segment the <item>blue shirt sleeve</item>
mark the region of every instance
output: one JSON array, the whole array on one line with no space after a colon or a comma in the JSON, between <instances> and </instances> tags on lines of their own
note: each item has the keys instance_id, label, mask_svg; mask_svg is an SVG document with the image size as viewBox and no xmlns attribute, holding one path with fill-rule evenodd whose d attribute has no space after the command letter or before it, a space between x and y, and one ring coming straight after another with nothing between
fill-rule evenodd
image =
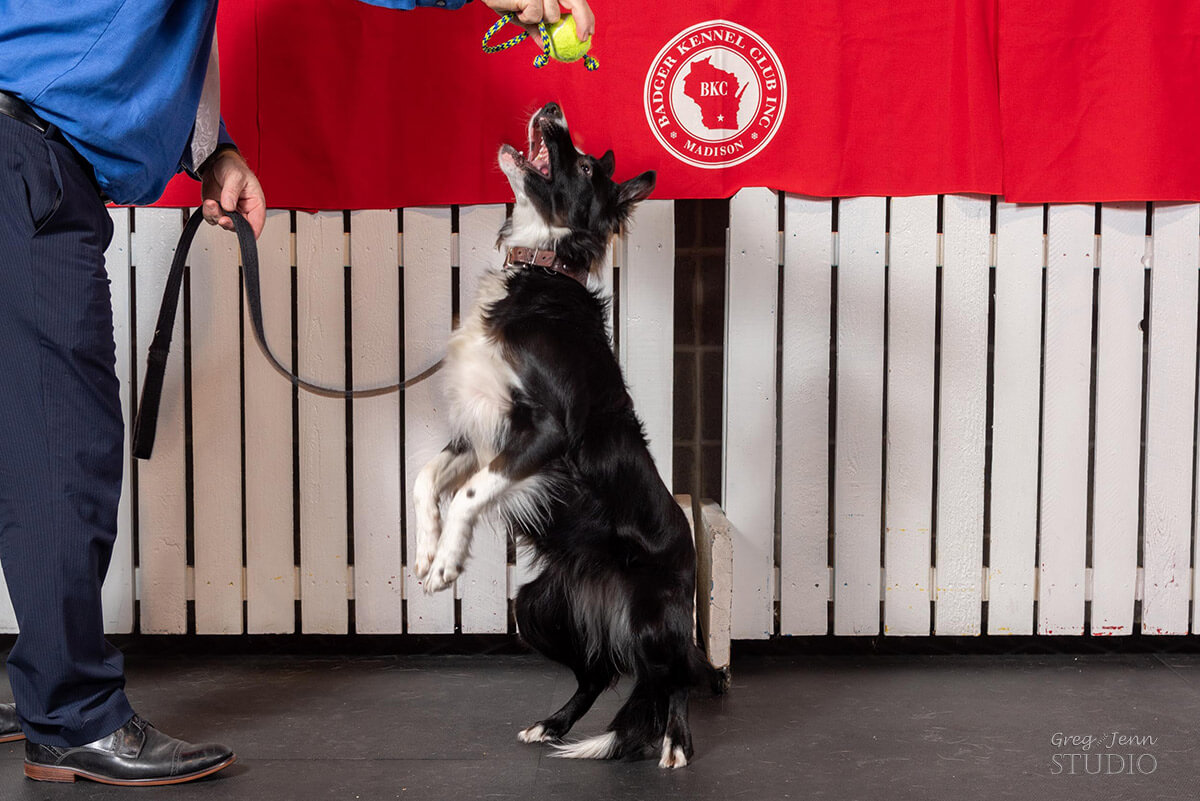
<instances>
[{"instance_id":1,"label":"blue shirt sleeve","mask_svg":"<svg viewBox=\"0 0 1200 801\"><path fill-rule=\"evenodd\" d=\"M451 9L457 9L462 7L471 0L358 0L370 5L392 9L411 10L417 7L435 7Z\"/></svg>"},{"instance_id":2,"label":"blue shirt sleeve","mask_svg":"<svg viewBox=\"0 0 1200 801\"><path fill-rule=\"evenodd\" d=\"M217 147L224 145L229 145L236 148L236 144L227 131L223 116L219 120L219 129L218 134Z\"/></svg>"}]
</instances>

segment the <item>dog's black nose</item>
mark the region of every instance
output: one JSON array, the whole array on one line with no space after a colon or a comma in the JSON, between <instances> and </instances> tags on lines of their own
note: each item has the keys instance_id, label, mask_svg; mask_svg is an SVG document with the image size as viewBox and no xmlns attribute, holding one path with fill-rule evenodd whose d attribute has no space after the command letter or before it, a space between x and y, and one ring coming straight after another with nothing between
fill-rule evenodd
<instances>
[{"instance_id":1,"label":"dog's black nose","mask_svg":"<svg viewBox=\"0 0 1200 801\"><path fill-rule=\"evenodd\" d=\"M563 114L561 107L555 102L550 102L545 105L542 110L543 115L555 118L561 118Z\"/></svg>"}]
</instances>

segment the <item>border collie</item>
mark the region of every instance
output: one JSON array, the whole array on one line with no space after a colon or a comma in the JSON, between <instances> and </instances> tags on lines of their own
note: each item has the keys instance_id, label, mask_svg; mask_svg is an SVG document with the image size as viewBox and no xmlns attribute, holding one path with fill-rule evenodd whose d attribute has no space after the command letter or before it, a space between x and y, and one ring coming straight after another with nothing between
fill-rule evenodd
<instances>
[{"instance_id":1,"label":"border collie","mask_svg":"<svg viewBox=\"0 0 1200 801\"><path fill-rule=\"evenodd\" d=\"M657 755L663 768L683 767L694 753L687 715L689 688L701 683L722 692L728 674L714 670L694 641L695 550L686 519L656 470L611 345L597 272L611 238L655 185L654 171L616 184L611 150L598 159L575 149L560 107L551 102L534 115L528 125L529 156L506 144L499 152L499 164L515 192L515 206L496 243L507 252L504 267L485 276L474 309L452 337L445 363L453 440L417 476L414 497L417 525L415 571L429 593L450 587L464 567L475 522L484 514L494 515L534 547L542 572L520 589L514 606L519 634L531 647L574 671L579 688L559 711L519 732L521 741L554 743L557 757L634 760ZM561 739L622 673L635 679L631 693L603 735L567 744Z\"/></svg>"}]
</instances>

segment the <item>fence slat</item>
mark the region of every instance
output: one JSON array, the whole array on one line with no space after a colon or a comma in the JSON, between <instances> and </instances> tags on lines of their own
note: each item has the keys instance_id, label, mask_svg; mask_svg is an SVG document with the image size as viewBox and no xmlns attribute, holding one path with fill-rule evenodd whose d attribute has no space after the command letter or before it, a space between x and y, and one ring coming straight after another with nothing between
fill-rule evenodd
<instances>
[{"instance_id":1,"label":"fence slat","mask_svg":"<svg viewBox=\"0 0 1200 801\"><path fill-rule=\"evenodd\" d=\"M410 208L403 211L404 370L406 375L416 374L444 355L450 331L452 310L450 241L451 237L450 212L449 208ZM453 633L455 622L453 593L449 590L428 596L411 570L415 555L416 526L411 499L414 482L421 468L446 446L449 436L442 377L438 375L407 390L405 398L405 473L407 621L408 631L414 633Z\"/></svg>"},{"instance_id":2,"label":"fence slat","mask_svg":"<svg viewBox=\"0 0 1200 801\"><path fill-rule=\"evenodd\" d=\"M780 627L782 635L826 634L828 630L829 440L829 410L832 267L832 201L789 195L785 196L784 239L782 377L780 413L781 441L781 548Z\"/></svg>"},{"instance_id":3,"label":"fence slat","mask_svg":"<svg viewBox=\"0 0 1200 801\"><path fill-rule=\"evenodd\" d=\"M726 305L723 503L732 528L734 556L732 637L742 639L763 639L773 634L773 606L776 409L776 338L779 268L777 195L766 188L740 190L731 200Z\"/></svg>"},{"instance_id":4,"label":"fence slat","mask_svg":"<svg viewBox=\"0 0 1200 801\"><path fill-rule=\"evenodd\" d=\"M137 463L138 526L140 559L140 633L163 634L187 633L186 610L187 538L184 394L184 313L179 309L172 338L174 346L165 374L153 459ZM152 338L166 280L183 221L180 209L137 208L132 249L137 298L136 323L138 394L145 376L145 352Z\"/></svg>"},{"instance_id":5,"label":"fence slat","mask_svg":"<svg viewBox=\"0 0 1200 801\"><path fill-rule=\"evenodd\" d=\"M1153 249L1151 272L1145 455L1145 502L1143 550L1144 588L1142 607L1142 634L1182 634L1188 631L1192 498L1192 475L1195 426L1198 260L1200 253L1200 205L1160 205L1153 209Z\"/></svg>"},{"instance_id":6,"label":"fence slat","mask_svg":"<svg viewBox=\"0 0 1200 801\"><path fill-rule=\"evenodd\" d=\"M243 619L241 413L239 317L241 313L237 238L229 232L214 226L203 225L189 253L190 279L191 382L199 390L192 393L192 414L195 626L198 634L241 634Z\"/></svg>"},{"instance_id":7,"label":"fence slat","mask_svg":"<svg viewBox=\"0 0 1200 801\"><path fill-rule=\"evenodd\" d=\"M1043 243L1042 230L1043 206L1000 203L997 208L993 391L993 415L990 518L988 634L1033 634L1036 573L1039 421Z\"/></svg>"},{"instance_id":8,"label":"fence slat","mask_svg":"<svg viewBox=\"0 0 1200 801\"><path fill-rule=\"evenodd\" d=\"M103 601L105 628L107 633L131 633L133 629L135 600L132 515L132 482L130 478L132 402L132 333L130 279L130 221L131 209L116 208L109 210L115 232L105 255L105 266L110 279L110 292L112 300L114 336L116 348L116 374L120 382L121 409L126 425L123 480L118 509L117 536L103 590Z\"/></svg>"},{"instance_id":9,"label":"fence slat","mask_svg":"<svg viewBox=\"0 0 1200 801\"><path fill-rule=\"evenodd\" d=\"M293 390L291 384L272 369L254 342L247 308L243 323L246 333L243 344L244 367L246 564L247 632L252 633L292 633L295 629L296 573L295 569L293 492L295 477L293 450ZM270 211L258 243L265 334L274 352L285 364L292 365L292 276L293 256L290 212Z\"/></svg>"},{"instance_id":10,"label":"fence slat","mask_svg":"<svg viewBox=\"0 0 1200 801\"><path fill-rule=\"evenodd\" d=\"M302 633L346 633L348 629L347 581L347 525L346 402L339 398L327 398L303 392L299 393L299 437L301 616ZM298 372L307 379L339 387L345 382L345 238L342 212L321 212L296 216L298 340Z\"/></svg>"},{"instance_id":11,"label":"fence slat","mask_svg":"<svg viewBox=\"0 0 1200 801\"><path fill-rule=\"evenodd\" d=\"M930 565L933 506L934 378L938 246L936 196L891 199L888 286L887 447L884 558L885 572L884 615L885 633L896 635L929 635L931 623Z\"/></svg>"},{"instance_id":12,"label":"fence slat","mask_svg":"<svg viewBox=\"0 0 1200 801\"><path fill-rule=\"evenodd\" d=\"M357 633L401 633L403 629L400 398L398 394L353 400L353 473L355 628ZM392 383L398 379L400 364L400 300L397 210L353 211L350 236L352 373L355 386L366 387Z\"/></svg>"},{"instance_id":13,"label":"fence slat","mask_svg":"<svg viewBox=\"0 0 1200 801\"><path fill-rule=\"evenodd\" d=\"M982 609L983 521L985 469L990 237L990 199L979 197L945 196L943 206L943 251L941 340L936 553L937 575L934 628L936 634L973 635L980 633Z\"/></svg>"},{"instance_id":14,"label":"fence slat","mask_svg":"<svg viewBox=\"0 0 1200 801\"><path fill-rule=\"evenodd\" d=\"M1051 206L1048 218L1043 400L1043 437L1041 458L1039 620L1040 634L1083 634L1085 587L1092 306L1095 243L1093 206Z\"/></svg>"},{"instance_id":15,"label":"fence slat","mask_svg":"<svg viewBox=\"0 0 1200 801\"><path fill-rule=\"evenodd\" d=\"M461 628L464 633L503 633L507 631L507 532L484 514L476 525L471 551L471 561L458 581L461 598ZM495 269L501 258L495 247L496 234L505 220L505 207L501 205L460 207L459 220L459 286L461 314L465 316L473 306L481 279L490 269Z\"/></svg>"},{"instance_id":16,"label":"fence slat","mask_svg":"<svg viewBox=\"0 0 1200 801\"><path fill-rule=\"evenodd\" d=\"M645 427L652 455L668 488L672 487L674 366L674 200L646 200L639 205L629 230L621 241L622 253L620 279L620 358L634 406Z\"/></svg>"},{"instance_id":17,"label":"fence slat","mask_svg":"<svg viewBox=\"0 0 1200 801\"><path fill-rule=\"evenodd\" d=\"M1106 204L1101 211L1096 368L1093 497L1091 634L1103 635L1132 634L1137 564L1139 501L1139 458L1141 430L1144 286L1146 247L1146 209L1144 203Z\"/></svg>"},{"instance_id":18,"label":"fence slat","mask_svg":"<svg viewBox=\"0 0 1200 801\"><path fill-rule=\"evenodd\" d=\"M837 297L836 427L834 521L834 634L873 635L879 632L882 497L883 389L884 369L885 239L886 209L884 197L867 197L842 200L839 206Z\"/></svg>"}]
</instances>

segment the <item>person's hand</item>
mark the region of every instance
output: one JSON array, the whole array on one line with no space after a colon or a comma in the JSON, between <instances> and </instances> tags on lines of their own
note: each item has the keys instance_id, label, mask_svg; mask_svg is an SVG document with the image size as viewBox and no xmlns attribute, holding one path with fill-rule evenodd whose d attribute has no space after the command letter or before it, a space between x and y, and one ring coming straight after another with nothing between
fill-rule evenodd
<instances>
[{"instance_id":1,"label":"person's hand","mask_svg":"<svg viewBox=\"0 0 1200 801\"><path fill-rule=\"evenodd\" d=\"M561 5L574 16L577 37L580 42L586 41L593 34L595 19L587 0L561 0Z\"/></svg>"},{"instance_id":2,"label":"person's hand","mask_svg":"<svg viewBox=\"0 0 1200 801\"><path fill-rule=\"evenodd\" d=\"M586 40L594 31L594 16L586 0L483 0L487 6L500 13L513 13L521 24L528 26L536 26L539 22L554 23L561 18L560 5L574 16L577 36L580 41Z\"/></svg>"},{"instance_id":3,"label":"person's hand","mask_svg":"<svg viewBox=\"0 0 1200 801\"><path fill-rule=\"evenodd\" d=\"M234 227L231 218L221 213L223 209L235 210L241 213L250 224L256 239L260 234L265 223L266 202L263 190L258 180L242 156L236 150L230 149L218 153L206 167L202 177L202 213L206 221L232 231Z\"/></svg>"}]
</instances>

